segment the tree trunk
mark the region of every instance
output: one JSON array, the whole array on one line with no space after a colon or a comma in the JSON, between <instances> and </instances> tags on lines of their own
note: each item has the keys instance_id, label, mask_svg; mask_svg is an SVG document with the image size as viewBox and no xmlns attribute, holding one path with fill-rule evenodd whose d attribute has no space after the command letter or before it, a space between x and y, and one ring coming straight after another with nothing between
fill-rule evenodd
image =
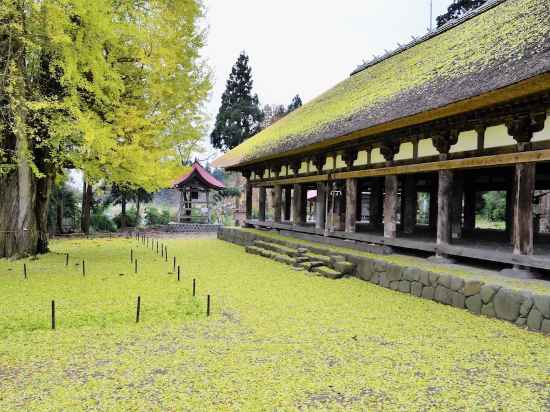
<instances>
[{"instance_id":1,"label":"tree trunk","mask_svg":"<svg viewBox=\"0 0 550 412\"><path fill-rule=\"evenodd\" d=\"M48 200L53 180L51 175L38 179L34 175L27 161L21 158L15 170L0 178L0 227L0 257L13 257L18 258L47 252L48 248L47 220Z\"/></svg>"},{"instance_id":2,"label":"tree trunk","mask_svg":"<svg viewBox=\"0 0 550 412\"><path fill-rule=\"evenodd\" d=\"M91 213L91 209L93 197L93 189L91 184L84 181L83 186L82 214L81 221L81 228L83 233L89 234L90 230Z\"/></svg>"},{"instance_id":3,"label":"tree trunk","mask_svg":"<svg viewBox=\"0 0 550 412\"><path fill-rule=\"evenodd\" d=\"M40 121L31 118L26 104L31 81L27 69L29 64L23 38L29 36L25 24L25 11L23 2L14 2L14 14L10 17L22 31L23 36L10 36L11 53L5 54L6 62L3 75L7 76L9 87L2 90L2 125L0 132L0 148L7 153L9 170L0 174L0 257L22 257L46 252L48 243L47 220L48 199L55 174L51 166L43 161L47 156L46 150L34 147L28 129L30 123ZM33 168L40 172L45 177L37 178ZM31 168L31 158L34 163Z\"/></svg>"},{"instance_id":4,"label":"tree trunk","mask_svg":"<svg viewBox=\"0 0 550 412\"><path fill-rule=\"evenodd\" d=\"M57 194L56 205L56 230L57 234L63 234L63 214L64 216L63 209L63 194L62 190L59 190Z\"/></svg>"},{"instance_id":5,"label":"tree trunk","mask_svg":"<svg viewBox=\"0 0 550 412\"><path fill-rule=\"evenodd\" d=\"M136 212L137 220L136 225L137 223L138 227L141 222L140 209L141 203L139 195L139 194L140 193L136 194Z\"/></svg>"},{"instance_id":6,"label":"tree trunk","mask_svg":"<svg viewBox=\"0 0 550 412\"><path fill-rule=\"evenodd\" d=\"M123 193L122 192L121 199L121 226L120 228L122 231L126 230L127 226L126 206L126 195Z\"/></svg>"}]
</instances>

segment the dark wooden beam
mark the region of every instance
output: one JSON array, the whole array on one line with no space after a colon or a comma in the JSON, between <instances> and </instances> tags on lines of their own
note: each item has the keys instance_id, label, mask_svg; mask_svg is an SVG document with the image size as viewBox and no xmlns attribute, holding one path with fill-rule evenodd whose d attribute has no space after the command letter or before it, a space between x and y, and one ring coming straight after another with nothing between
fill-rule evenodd
<instances>
[{"instance_id":1,"label":"dark wooden beam","mask_svg":"<svg viewBox=\"0 0 550 412\"><path fill-rule=\"evenodd\" d=\"M398 179L396 175L386 175L385 180L384 212L384 237L387 238L393 239L397 237L397 223L398 203L397 199L398 185Z\"/></svg>"},{"instance_id":2,"label":"dark wooden beam","mask_svg":"<svg viewBox=\"0 0 550 412\"><path fill-rule=\"evenodd\" d=\"M452 232L451 223L452 193L453 191L453 172L449 170L442 170L439 172L438 187L438 205L437 228L437 246L451 244L451 236ZM442 254L438 252L438 256Z\"/></svg>"},{"instance_id":3,"label":"dark wooden beam","mask_svg":"<svg viewBox=\"0 0 550 412\"><path fill-rule=\"evenodd\" d=\"M274 196L273 197L274 219L273 217L274 222L279 223L281 222L282 214L282 186L280 185L275 185L273 189Z\"/></svg>"},{"instance_id":4,"label":"dark wooden beam","mask_svg":"<svg viewBox=\"0 0 550 412\"><path fill-rule=\"evenodd\" d=\"M260 187L259 190L259 205L258 203L259 211L259 220L261 221L265 221L266 219L266 204L267 192L266 187Z\"/></svg>"},{"instance_id":5,"label":"dark wooden beam","mask_svg":"<svg viewBox=\"0 0 550 412\"><path fill-rule=\"evenodd\" d=\"M416 175L406 175L403 181L403 187L401 199L402 205L402 222L403 232L406 234L413 234L416 223L417 209L418 198L416 184Z\"/></svg>"},{"instance_id":6,"label":"dark wooden beam","mask_svg":"<svg viewBox=\"0 0 550 412\"><path fill-rule=\"evenodd\" d=\"M346 179L346 201L345 232L352 233L356 231L357 211L357 179Z\"/></svg>"},{"instance_id":7,"label":"dark wooden beam","mask_svg":"<svg viewBox=\"0 0 550 412\"><path fill-rule=\"evenodd\" d=\"M326 219L327 192L327 185L324 183L317 183L317 192L315 213L316 215L315 219L316 225L316 229L321 231L325 231Z\"/></svg>"},{"instance_id":8,"label":"dark wooden beam","mask_svg":"<svg viewBox=\"0 0 550 412\"><path fill-rule=\"evenodd\" d=\"M525 255L533 255L533 199L535 184L535 164L531 163L516 165L514 196L514 215L513 236L514 254Z\"/></svg>"}]
</instances>

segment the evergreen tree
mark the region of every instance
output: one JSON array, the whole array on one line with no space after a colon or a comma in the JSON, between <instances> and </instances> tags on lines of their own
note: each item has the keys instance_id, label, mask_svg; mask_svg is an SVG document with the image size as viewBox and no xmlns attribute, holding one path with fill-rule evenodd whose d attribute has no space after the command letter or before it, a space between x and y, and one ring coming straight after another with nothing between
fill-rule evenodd
<instances>
[{"instance_id":1,"label":"evergreen tree","mask_svg":"<svg viewBox=\"0 0 550 412\"><path fill-rule=\"evenodd\" d=\"M460 17L469 11L477 8L487 2L487 0L454 0L452 4L448 8L446 13L437 17L437 27L440 27L452 20Z\"/></svg>"},{"instance_id":2,"label":"evergreen tree","mask_svg":"<svg viewBox=\"0 0 550 412\"><path fill-rule=\"evenodd\" d=\"M242 52L233 67L229 78L226 85L226 89L222 96L221 106L216 118L215 128L211 134L211 142L214 147L223 151L231 149L235 147L259 131L261 123L263 119L263 114L259 106L258 96L252 93L253 84L249 62L249 58L246 53Z\"/></svg>"},{"instance_id":3,"label":"evergreen tree","mask_svg":"<svg viewBox=\"0 0 550 412\"><path fill-rule=\"evenodd\" d=\"M303 105L302 101L298 93L296 96L294 96L290 104L287 109L287 114L295 110Z\"/></svg>"}]
</instances>

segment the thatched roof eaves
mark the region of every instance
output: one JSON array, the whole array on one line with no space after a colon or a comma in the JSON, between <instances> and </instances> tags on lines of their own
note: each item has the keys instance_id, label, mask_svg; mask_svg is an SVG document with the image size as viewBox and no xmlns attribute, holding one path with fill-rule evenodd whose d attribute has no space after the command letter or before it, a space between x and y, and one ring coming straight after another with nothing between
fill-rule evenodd
<instances>
[{"instance_id":1,"label":"thatched roof eaves","mask_svg":"<svg viewBox=\"0 0 550 412\"><path fill-rule=\"evenodd\" d=\"M214 163L221 167L234 167L302 148L399 119L439 108L502 88L550 71L550 0L507 0L427 40L363 70L348 78L310 102L229 152Z\"/></svg>"}]
</instances>

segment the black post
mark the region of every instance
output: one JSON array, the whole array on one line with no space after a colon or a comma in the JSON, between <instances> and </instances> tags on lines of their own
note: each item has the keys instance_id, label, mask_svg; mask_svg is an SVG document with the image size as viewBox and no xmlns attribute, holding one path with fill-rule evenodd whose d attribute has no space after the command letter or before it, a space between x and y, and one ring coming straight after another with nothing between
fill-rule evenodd
<instances>
[{"instance_id":1,"label":"black post","mask_svg":"<svg viewBox=\"0 0 550 412\"><path fill-rule=\"evenodd\" d=\"M27 279L27 270L26 265L25 263L23 269L24 273L24 279Z\"/></svg>"},{"instance_id":2,"label":"black post","mask_svg":"<svg viewBox=\"0 0 550 412\"><path fill-rule=\"evenodd\" d=\"M207 295L207 317L211 316L210 315L211 303L211 299L210 295Z\"/></svg>"},{"instance_id":3,"label":"black post","mask_svg":"<svg viewBox=\"0 0 550 412\"><path fill-rule=\"evenodd\" d=\"M196 279L193 279L193 284L192 295L193 297L196 296Z\"/></svg>"},{"instance_id":4,"label":"black post","mask_svg":"<svg viewBox=\"0 0 550 412\"><path fill-rule=\"evenodd\" d=\"M140 319L140 312L141 302L141 298L139 295L137 298L136 321L136 323L139 323Z\"/></svg>"},{"instance_id":5,"label":"black post","mask_svg":"<svg viewBox=\"0 0 550 412\"><path fill-rule=\"evenodd\" d=\"M56 326L55 311L55 302L53 299L51 302L51 326L52 330L55 330Z\"/></svg>"},{"instance_id":6,"label":"black post","mask_svg":"<svg viewBox=\"0 0 550 412\"><path fill-rule=\"evenodd\" d=\"M133 263L133 249L131 249L130 258L130 262Z\"/></svg>"},{"instance_id":7,"label":"black post","mask_svg":"<svg viewBox=\"0 0 550 412\"><path fill-rule=\"evenodd\" d=\"M65 266L68 266L69 260L69 253L66 253L65 264Z\"/></svg>"},{"instance_id":8,"label":"black post","mask_svg":"<svg viewBox=\"0 0 550 412\"><path fill-rule=\"evenodd\" d=\"M134 261L135 267L134 269L136 274L138 273L138 260L137 257Z\"/></svg>"},{"instance_id":9,"label":"black post","mask_svg":"<svg viewBox=\"0 0 550 412\"><path fill-rule=\"evenodd\" d=\"M176 268L176 258L174 255L173 260L173 272L175 272Z\"/></svg>"},{"instance_id":10,"label":"black post","mask_svg":"<svg viewBox=\"0 0 550 412\"><path fill-rule=\"evenodd\" d=\"M82 264L82 275L84 276L86 275L85 266L85 262L83 259Z\"/></svg>"},{"instance_id":11,"label":"black post","mask_svg":"<svg viewBox=\"0 0 550 412\"><path fill-rule=\"evenodd\" d=\"M159 248L158 245L159 247L158 241L157 239L156 244L156 252L158 255L159 250Z\"/></svg>"},{"instance_id":12,"label":"black post","mask_svg":"<svg viewBox=\"0 0 550 412\"><path fill-rule=\"evenodd\" d=\"M179 282L180 280L180 267L178 264L177 271L177 278Z\"/></svg>"},{"instance_id":13,"label":"black post","mask_svg":"<svg viewBox=\"0 0 550 412\"><path fill-rule=\"evenodd\" d=\"M167 247L165 247L165 255L164 253L165 257L165 262L169 261L167 259L168 255L167 251Z\"/></svg>"},{"instance_id":14,"label":"black post","mask_svg":"<svg viewBox=\"0 0 550 412\"><path fill-rule=\"evenodd\" d=\"M161 242L161 257L165 256L164 255L164 246Z\"/></svg>"}]
</instances>

